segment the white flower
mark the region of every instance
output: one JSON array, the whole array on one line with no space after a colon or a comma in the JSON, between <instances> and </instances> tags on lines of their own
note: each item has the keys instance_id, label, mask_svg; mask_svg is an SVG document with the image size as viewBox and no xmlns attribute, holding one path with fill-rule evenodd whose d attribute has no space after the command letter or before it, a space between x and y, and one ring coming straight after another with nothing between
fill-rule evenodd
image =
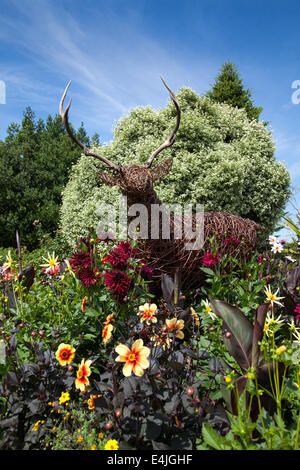
<instances>
[{"instance_id":1,"label":"white flower","mask_svg":"<svg viewBox=\"0 0 300 470\"><path fill-rule=\"evenodd\" d=\"M9 250L7 255L6 257L6 261L2 267L2 272L5 272L7 270L12 269L13 265L13 261L11 255L11 251Z\"/></svg>"},{"instance_id":2,"label":"white flower","mask_svg":"<svg viewBox=\"0 0 300 470\"><path fill-rule=\"evenodd\" d=\"M285 298L283 297L277 297L277 294L279 290L278 288L274 295L271 291L270 286L266 287L264 292L265 292L267 299L271 303L272 307L275 302L277 304L282 306L284 305L277 301Z\"/></svg>"},{"instance_id":3,"label":"white flower","mask_svg":"<svg viewBox=\"0 0 300 470\"><path fill-rule=\"evenodd\" d=\"M290 323L288 323L288 324L290 328L290 330L294 333L296 333L298 330L296 325L295 324L294 319L293 317Z\"/></svg>"},{"instance_id":4,"label":"white flower","mask_svg":"<svg viewBox=\"0 0 300 470\"><path fill-rule=\"evenodd\" d=\"M204 301L203 299L203 303L205 307L205 312L209 315L212 320L216 319L217 318L216 314L212 311L208 300Z\"/></svg>"},{"instance_id":5,"label":"white flower","mask_svg":"<svg viewBox=\"0 0 300 470\"><path fill-rule=\"evenodd\" d=\"M286 258L287 260L292 262L296 262L297 260L289 256L285 256L285 260Z\"/></svg>"},{"instance_id":6,"label":"white flower","mask_svg":"<svg viewBox=\"0 0 300 470\"><path fill-rule=\"evenodd\" d=\"M273 243L273 245L271 249L272 252L275 253L279 252L280 253L284 248L282 244L280 243Z\"/></svg>"},{"instance_id":7,"label":"white flower","mask_svg":"<svg viewBox=\"0 0 300 470\"><path fill-rule=\"evenodd\" d=\"M273 333L273 330L269 327L273 325L279 327L280 327L283 322L285 321L281 320L281 315L280 315L276 318L275 319L274 314L273 310L272 313L268 312L267 315L264 326L264 331L267 336L270 334L268 333Z\"/></svg>"},{"instance_id":8,"label":"white flower","mask_svg":"<svg viewBox=\"0 0 300 470\"><path fill-rule=\"evenodd\" d=\"M278 243L277 237L271 235L270 237L269 235L269 240L270 244Z\"/></svg>"},{"instance_id":9,"label":"white flower","mask_svg":"<svg viewBox=\"0 0 300 470\"><path fill-rule=\"evenodd\" d=\"M50 273L49 272L54 274L55 273L59 270L59 266L58 257L57 255L56 257L54 251L51 256L48 251L48 258L43 257L44 260L48 262L46 264L42 264L39 266L47 268L45 270L46 273Z\"/></svg>"},{"instance_id":10,"label":"white flower","mask_svg":"<svg viewBox=\"0 0 300 470\"><path fill-rule=\"evenodd\" d=\"M296 338L296 342L300 342L300 331L297 329L296 328L293 332L293 336Z\"/></svg>"}]
</instances>

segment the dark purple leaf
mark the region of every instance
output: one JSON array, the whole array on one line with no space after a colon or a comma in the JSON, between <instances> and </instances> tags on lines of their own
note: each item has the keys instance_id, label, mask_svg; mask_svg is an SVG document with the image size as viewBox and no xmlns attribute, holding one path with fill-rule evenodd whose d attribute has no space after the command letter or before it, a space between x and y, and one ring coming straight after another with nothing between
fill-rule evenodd
<instances>
[{"instance_id":1,"label":"dark purple leaf","mask_svg":"<svg viewBox=\"0 0 300 470\"><path fill-rule=\"evenodd\" d=\"M252 342L253 338L253 326L249 320L239 308L235 307L224 301L218 300L212 300L210 303L215 314L223 319L223 340L226 347L229 352L238 363L243 370L247 370L251 365Z\"/></svg>"},{"instance_id":2,"label":"dark purple leaf","mask_svg":"<svg viewBox=\"0 0 300 470\"><path fill-rule=\"evenodd\" d=\"M254 328L253 332L252 355L252 367L256 368L259 360L259 354L260 352L258 342L262 340L263 335L263 331L265 320L269 306L269 305L270 304L266 303L264 304L260 304L255 313Z\"/></svg>"}]
</instances>

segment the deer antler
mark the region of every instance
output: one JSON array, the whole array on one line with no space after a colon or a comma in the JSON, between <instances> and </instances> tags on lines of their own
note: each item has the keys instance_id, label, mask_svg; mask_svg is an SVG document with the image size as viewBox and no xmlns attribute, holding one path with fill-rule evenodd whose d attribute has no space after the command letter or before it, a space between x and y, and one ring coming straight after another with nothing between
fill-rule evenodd
<instances>
[{"instance_id":1,"label":"deer antler","mask_svg":"<svg viewBox=\"0 0 300 470\"><path fill-rule=\"evenodd\" d=\"M65 128L68 134L75 144L77 144L83 150L85 155L94 157L105 163L108 166L116 171L120 172L120 166L113 163L104 157L100 155L90 151L86 146L75 137L70 128L68 120L68 114L71 104L71 98L64 112L63 109L64 99L65 99L68 89L70 85L71 81L70 81L67 86L64 92L60 102L59 108L61 117Z\"/></svg>"},{"instance_id":2,"label":"deer antler","mask_svg":"<svg viewBox=\"0 0 300 470\"><path fill-rule=\"evenodd\" d=\"M181 112L179 104L177 99L175 95L165 82L162 77L160 77L163 83L168 90L170 94L170 96L176 108L177 112L177 119L175 127L165 142L154 151L148 160L144 165L148 168L150 167L155 157L163 150L168 147L172 146L172 143L173 145L175 139L175 135L179 127L180 123Z\"/></svg>"}]
</instances>

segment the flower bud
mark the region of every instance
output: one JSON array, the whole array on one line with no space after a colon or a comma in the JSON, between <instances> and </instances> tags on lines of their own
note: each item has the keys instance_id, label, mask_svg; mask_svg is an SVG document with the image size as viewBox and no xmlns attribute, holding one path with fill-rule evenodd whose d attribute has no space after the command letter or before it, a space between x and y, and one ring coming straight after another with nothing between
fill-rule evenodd
<instances>
[{"instance_id":1,"label":"flower bud","mask_svg":"<svg viewBox=\"0 0 300 470\"><path fill-rule=\"evenodd\" d=\"M105 426L106 431L107 430L110 430L113 426L113 424L111 420L107 422Z\"/></svg>"}]
</instances>

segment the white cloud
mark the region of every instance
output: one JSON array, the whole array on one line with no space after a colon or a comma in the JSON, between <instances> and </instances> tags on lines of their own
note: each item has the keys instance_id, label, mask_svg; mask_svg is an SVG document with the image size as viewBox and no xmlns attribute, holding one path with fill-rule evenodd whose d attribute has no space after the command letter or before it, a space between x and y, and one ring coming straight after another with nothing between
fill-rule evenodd
<instances>
[{"instance_id":1,"label":"white cloud","mask_svg":"<svg viewBox=\"0 0 300 470\"><path fill-rule=\"evenodd\" d=\"M22 103L26 98L29 105L37 102L40 94L41 108L49 107L49 113L57 112L58 102L68 81L73 80L68 97L73 97L70 119L76 127L83 120L86 126L97 124L97 131L111 132L112 124L133 107L151 104L155 108L165 105L169 97L159 78L161 74L174 91L183 85L192 86L197 84L197 92L204 92L208 87L208 81L217 67L206 60L188 61L187 54L182 50L175 55L171 44L162 44L150 34L146 35L139 23L138 16L127 12L129 20L114 13L108 6L104 9L86 9L87 17L77 20L74 15L58 2L52 3L45 0L25 1L10 0L16 12L13 18L5 15L5 10L0 17L0 38L8 43L8 47L18 48L19 54L25 55L27 62L25 70L20 67L15 71L15 79L11 76L10 80Z\"/></svg>"}]
</instances>

